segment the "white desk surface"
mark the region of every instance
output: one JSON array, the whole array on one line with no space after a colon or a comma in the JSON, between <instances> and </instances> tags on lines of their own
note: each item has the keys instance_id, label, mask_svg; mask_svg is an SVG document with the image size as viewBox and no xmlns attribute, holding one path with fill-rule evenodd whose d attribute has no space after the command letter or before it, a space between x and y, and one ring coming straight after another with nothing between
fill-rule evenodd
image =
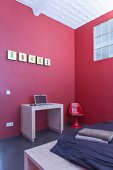
<instances>
[{"instance_id":1,"label":"white desk surface","mask_svg":"<svg viewBox=\"0 0 113 170\"><path fill-rule=\"evenodd\" d=\"M63 104L53 103L49 103L47 104L42 105L40 104L41 105L27 104L21 104L21 106L27 107L37 110L41 110L52 109L59 108L63 107Z\"/></svg>"},{"instance_id":2,"label":"white desk surface","mask_svg":"<svg viewBox=\"0 0 113 170\"><path fill-rule=\"evenodd\" d=\"M85 169L76 165L75 165L59 156L51 152L50 153L50 149L56 144L56 141L55 141L48 143L31 149L25 151L25 155L41 170L85 170Z\"/></svg>"}]
</instances>

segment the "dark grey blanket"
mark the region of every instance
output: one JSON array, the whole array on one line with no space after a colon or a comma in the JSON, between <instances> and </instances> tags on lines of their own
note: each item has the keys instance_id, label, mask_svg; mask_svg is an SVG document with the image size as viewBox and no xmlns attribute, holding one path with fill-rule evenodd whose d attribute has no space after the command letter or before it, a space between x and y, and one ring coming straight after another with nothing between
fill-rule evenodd
<instances>
[{"instance_id":1,"label":"dark grey blanket","mask_svg":"<svg viewBox=\"0 0 113 170\"><path fill-rule=\"evenodd\" d=\"M89 170L113 170L113 141L110 141L112 142L108 144L92 142L88 141L83 141L75 140L75 137L76 133L73 133L68 136L69 135L64 136L66 135L61 136L57 143L51 150L51 151L64 158L70 161L75 164L86 168ZM95 125L97 126L92 126L93 129L94 127L98 129L110 130L113 131L113 122L107 122L109 123L99 124Z\"/></svg>"}]
</instances>

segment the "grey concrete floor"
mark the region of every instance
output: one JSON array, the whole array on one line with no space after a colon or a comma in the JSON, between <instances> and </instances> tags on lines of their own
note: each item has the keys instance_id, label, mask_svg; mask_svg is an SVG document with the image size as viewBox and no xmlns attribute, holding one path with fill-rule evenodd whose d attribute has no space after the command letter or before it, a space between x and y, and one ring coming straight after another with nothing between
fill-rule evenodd
<instances>
[{"instance_id":1,"label":"grey concrete floor","mask_svg":"<svg viewBox=\"0 0 113 170\"><path fill-rule=\"evenodd\" d=\"M58 139L59 138L61 134L51 130L47 129L36 133L36 138L34 142L32 142L21 135L16 137L13 137L5 139L1 139L0 142L0 170L24 170L24 150L41 145ZM75 130L76 129L72 129L67 125L66 124L64 130L63 134L70 133L70 132Z\"/></svg>"}]
</instances>

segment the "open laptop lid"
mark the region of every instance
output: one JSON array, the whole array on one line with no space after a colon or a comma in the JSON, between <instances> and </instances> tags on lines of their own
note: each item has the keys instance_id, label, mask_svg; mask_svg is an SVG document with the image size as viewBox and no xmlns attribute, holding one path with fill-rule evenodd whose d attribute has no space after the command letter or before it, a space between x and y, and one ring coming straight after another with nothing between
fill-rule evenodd
<instances>
[{"instance_id":1,"label":"open laptop lid","mask_svg":"<svg viewBox=\"0 0 113 170\"><path fill-rule=\"evenodd\" d=\"M47 96L45 95L34 95L34 100L36 105L40 104L47 103Z\"/></svg>"}]
</instances>

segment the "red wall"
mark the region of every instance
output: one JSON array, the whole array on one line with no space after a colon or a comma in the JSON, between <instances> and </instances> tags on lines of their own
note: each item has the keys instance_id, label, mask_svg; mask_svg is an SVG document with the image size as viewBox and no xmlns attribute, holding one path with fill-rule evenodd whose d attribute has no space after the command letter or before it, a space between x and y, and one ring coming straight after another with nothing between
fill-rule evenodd
<instances>
[{"instance_id":1,"label":"red wall","mask_svg":"<svg viewBox=\"0 0 113 170\"><path fill-rule=\"evenodd\" d=\"M71 29L41 14L39 17L34 16L31 9L19 3L14 0L4 0L0 2L0 136L1 138L10 136L14 136L20 134L20 104L25 103L33 103L33 94L40 93L47 94L49 102L53 102L64 103L65 122L67 120L66 113L69 102L73 101L75 97L75 59L74 34L74 30ZM24 63L17 61L10 61L6 59L6 50L13 50L17 52L23 52L28 54L32 54L44 57L51 58L51 67L40 66L32 64ZM46 125L46 117L41 116L46 114L38 114L38 130L44 128ZM6 122L14 122L14 126L7 128L5 126ZM6 95L5 93L7 89L11 90L11 95Z\"/></svg>"},{"instance_id":2,"label":"red wall","mask_svg":"<svg viewBox=\"0 0 113 170\"><path fill-rule=\"evenodd\" d=\"M75 61L76 76L75 81L76 83L75 87L76 91L76 101L80 102L83 108L86 115L84 116L83 121L86 123L92 123L104 121L109 120L113 120L113 58L106 59L99 61L93 61L93 27L98 24L107 20L113 17L113 11L109 13L108 13L81 27L76 30L75 31L75 53L76 63Z\"/></svg>"}]
</instances>

